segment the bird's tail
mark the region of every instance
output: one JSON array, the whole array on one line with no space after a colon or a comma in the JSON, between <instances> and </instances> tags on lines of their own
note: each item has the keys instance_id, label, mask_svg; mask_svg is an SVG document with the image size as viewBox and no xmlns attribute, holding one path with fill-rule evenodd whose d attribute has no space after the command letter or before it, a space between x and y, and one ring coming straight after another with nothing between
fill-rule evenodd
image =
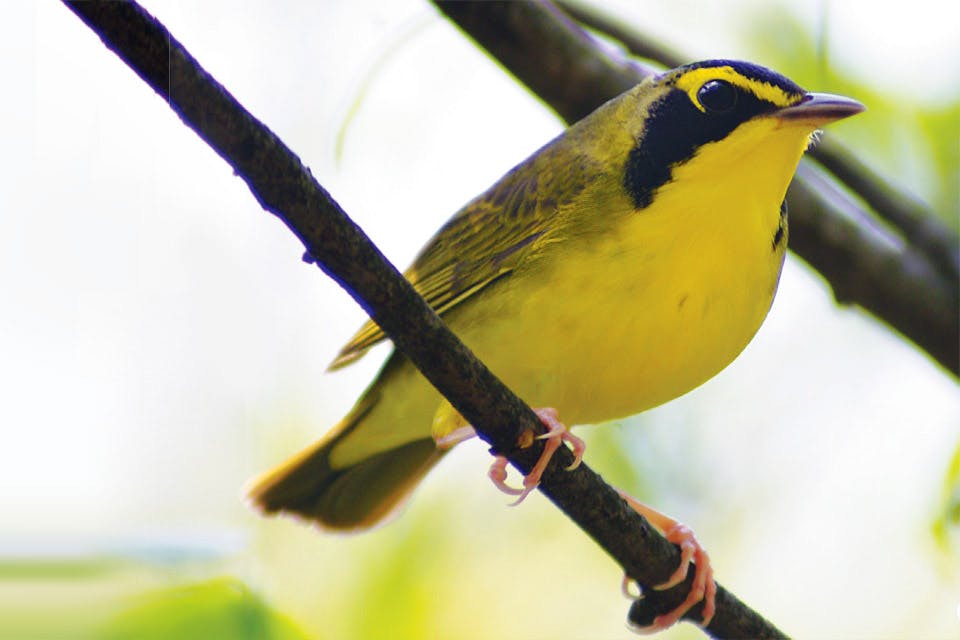
<instances>
[{"instance_id":1,"label":"bird's tail","mask_svg":"<svg viewBox=\"0 0 960 640\"><path fill-rule=\"evenodd\" d=\"M368 413L361 403L324 438L313 446L256 480L249 494L254 504L267 514L280 512L294 515L328 529L341 530L362 530L378 524L397 512L426 473L438 462L446 451L438 449L432 437L419 439L379 452L340 468L332 467L330 456L334 448L360 425Z\"/></svg>"}]
</instances>

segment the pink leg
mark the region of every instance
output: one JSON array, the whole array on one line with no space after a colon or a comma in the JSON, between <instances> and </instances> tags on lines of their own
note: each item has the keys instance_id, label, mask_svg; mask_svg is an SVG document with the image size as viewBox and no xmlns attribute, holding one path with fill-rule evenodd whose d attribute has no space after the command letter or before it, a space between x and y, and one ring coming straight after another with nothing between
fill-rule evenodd
<instances>
[{"instance_id":1,"label":"pink leg","mask_svg":"<svg viewBox=\"0 0 960 640\"><path fill-rule=\"evenodd\" d=\"M585 447L583 440L571 434L567 428L559 419L556 409L550 408L543 408L533 410L548 429L547 433L537 437L545 441L544 450L536 464L523 481L523 489L515 489L506 484L507 470L506 472L507 459L502 456L497 456L488 473L495 486L506 494L519 496L511 506L515 506L523 501L529 493L537 487L553 455L564 440L572 445L575 460L566 470L573 470L581 463Z\"/></svg>"},{"instance_id":2,"label":"pink leg","mask_svg":"<svg viewBox=\"0 0 960 640\"><path fill-rule=\"evenodd\" d=\"M454 430L445 436L435 439L436 447L443 449L449 449L458 444L466 440L476 437L476 432L472 426L467 425Z\"/></svg>"},{"instance_id":3,"label":"pink leg","mask_svg":"<svg viewBox=\"0 0 960 640\"><path fill-rule=\"evenodd\" d=\"M664 534L668 541L678 545L681 550L681 561L677 569L666 582L652 588L665 591L686 579L691 560L695 566L695 577L687 598L673 611L655 618L650 626L632 629L639 633L654 633L672 626L692 607L702 600L705 601L703 612L702 626L707 628L715 612L716 585L709 557L690 528L668 516L638 501L624 492L618 491L631 507L646 518L650 523ZM625 576L623 587L624 593L632 597L628 589L629 579Z\"/></svg>"}]
</instances>

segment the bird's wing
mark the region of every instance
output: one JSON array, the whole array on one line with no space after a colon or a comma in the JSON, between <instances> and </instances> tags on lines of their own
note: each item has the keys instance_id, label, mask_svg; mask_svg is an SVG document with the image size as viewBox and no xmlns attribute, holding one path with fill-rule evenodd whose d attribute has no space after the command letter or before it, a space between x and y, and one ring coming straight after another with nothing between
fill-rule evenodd
<instances>
[{"instance_id":1,"label":"bird's wing","mask_svg":"<svg viewBox=\"0 0 960 640\"><path fill-rule=\"evenodd\" d=\"M467 205L443 226L424 248L404 275L437 313L442 314L476 294L494 281L507 277L535 248L546 242L548 233L556 231L559 205L553 197L559 182L564 185L562 192L567 199L577 194L570 185L586 185L573 174L584 170L585 163L559 163L559 171L549 169L558 163L546 161L551 151L549 147L515 168L489 190ZM358 359L372 346L386 337L374 321L368 321L340 352L329 369L337 369Z\"/></svg>"}]
</instances>

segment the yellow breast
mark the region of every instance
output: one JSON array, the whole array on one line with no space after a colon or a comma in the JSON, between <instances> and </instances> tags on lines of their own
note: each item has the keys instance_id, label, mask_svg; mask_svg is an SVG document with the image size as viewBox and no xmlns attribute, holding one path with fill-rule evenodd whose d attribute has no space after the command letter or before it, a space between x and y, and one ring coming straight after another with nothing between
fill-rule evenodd
<instances>
[{"instance_id":1,"label":"yellow breast","mask_svg":"<svg viewBox=\"0 0 960 640\"><path fill-rule=\"evenodd\" d=\"M500 291L491 291L483 306L469 307L447 319L484 361L532 406L556 406L569 423L592 423L630 415L668 401L698 386L727 366L746 346L765 318L775 293L786 246L786 222L780 208L787 185L806 144L806 136L798 136L789 144L777 145L764 155L731 153L729 146L715 158L710 144L704 147L689 167L676 167L673 181L660 189L652 206L620 216L615 231L592 237L556 242L555 255L540 260L526 273L516 275Z\"/></svg>"}]
</instances>

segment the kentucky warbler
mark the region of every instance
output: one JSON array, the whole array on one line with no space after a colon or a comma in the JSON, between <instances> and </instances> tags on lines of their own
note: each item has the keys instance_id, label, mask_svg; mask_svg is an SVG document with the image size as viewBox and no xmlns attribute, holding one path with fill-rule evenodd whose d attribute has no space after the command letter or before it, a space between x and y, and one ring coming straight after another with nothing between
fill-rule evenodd
<instances>
[{"instance_id":1,"label":"kentucky warbler","mask_svg":"<svg viewBox=\"0 0 960 640\"><path fill-rule=\"evenodd\" d=\"M676 398L716 375L742 351L766 316L776 290L788 239L784 193L813 132L822 125L861 112L862 104L843 97L810 93L773 71L745 62L713 60L683 66L650 78L597 109L513 169L449 220L423 249L405 275L477 356L532 407L554 407L571 424L596 423L631 415ZM463 420L400 352L395 351L346 417L319 442L257 481L250 495L263 512L287 512L334 530L370 528L394 512L462 431ZM335 369L355 361L385 335L369 321L343 349L331 366Z\"/></svg>"}]
</instances>

